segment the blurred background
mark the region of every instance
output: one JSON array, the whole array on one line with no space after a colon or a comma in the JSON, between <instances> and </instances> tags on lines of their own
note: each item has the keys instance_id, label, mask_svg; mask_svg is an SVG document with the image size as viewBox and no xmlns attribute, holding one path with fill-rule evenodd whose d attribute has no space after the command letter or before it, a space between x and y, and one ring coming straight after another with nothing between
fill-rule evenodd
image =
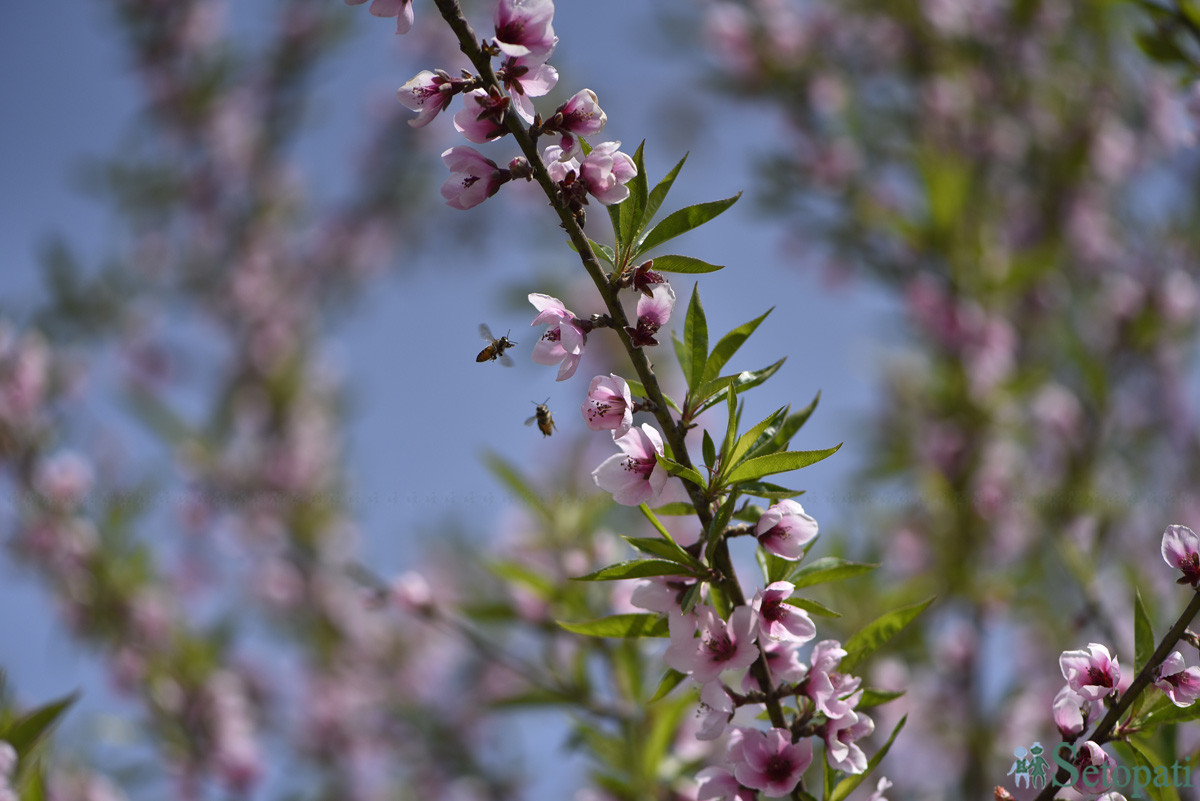
<instances>
[{"instance_id":1,"label":"blurred background","mask_svg":"<svg viewBox=\"0 0 1200 801\"><path fill-rule=\"evenodd\" d=\"M83 690L58 740L137 798L167 782L185 795L291 793L296 776L262 754L299 752L323 792L390 798L386 742L410 743L430 709L409 709L403 725L354 722L424 669L420 628L362 632L347 597L413 569L464 586L462 552L515 561L561 550L564 530L642 525L596 511L589 473L610 451L578 413L590 376L621 369L596 336L573 380L531 362L530 291L560 296L580 316L598 310L551 217L530 187L511 185L482 207L460 214L440 204L441 150L459 143L447 118L414 132L394 90L420 69L462 66L431 8L418 3L413 34L342 3L114 0L82 4L70 17L33 4L13 9L1 33L5 191L0 194L4 384L3 454L12 489L4 510L11 557L0 563L0 663L21 706ZM558 87L541 110L588 86L609 116L605 134L631 152L643 138L651 182L689 153L667 208L745 193L732 210L673 249L727 267L700 280L711 331L722 332L775 308L731 366L754 370L788 357L777 377L745 400L754 421L785 403L822 402L793 447L844 447L794 479L831 552L884 563L879 575L839 596L846 634L892 605L938 594L927 621L868 680L910 693L877 723L884 735L903 711L924 710L884 767L900 798L974 798L1004 779L1014 747L1057 738L1049 717L1059 652L1098 637L1128 647L1132 584L1169 618L1170 581L1150 577L1164 525L1194 522L1197 270L1194 41L1120 3L909 1L881 11L866 3L672 2L611 7L564 3L556 10ZM409 754L426 797L514 797L493 766ZM521 763L527 798L566 798L596 764L577 756L548 771L529 755ZM511 719L527 754L588 740L574 724L543 710ZM583 600L532 594L474 619L534 621ZM476 363L479 322L515 339L515 368ZM523 422L547 396L560 430L548 440ZM267 699L295 691L314 707L295 724ZM58 797L88 797L92 785L63 781ZM623 554L589 540L582 561ZM606 242L606 216L592 208L590 235ZM513 148L504 140L480 148L501 164ZM1158 745L1185 755L1198 744L1175 736ZM652 361L679 388L667 348ZM373 579L345 580L345 563L368 567ZM479 4L470 14L482 34L493 12ZM693 281L678 276L679 320ZM373 672L350 675L355 653Z\"/></svg>"}]
</instances>

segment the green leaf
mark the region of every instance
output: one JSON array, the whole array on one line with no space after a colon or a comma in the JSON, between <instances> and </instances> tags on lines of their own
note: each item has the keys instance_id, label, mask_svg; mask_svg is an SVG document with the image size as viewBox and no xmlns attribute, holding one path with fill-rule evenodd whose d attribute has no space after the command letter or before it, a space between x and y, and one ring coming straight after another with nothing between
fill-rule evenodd
<instances>
[{"instance_id":1,"label":"green leaf","mask_svg":"<svg viewBox=\"0 0 1200 801\"><path fill-rule=\"evenodd\" d=\"M672 330L672 343L674 351L682 373L686 379L692 374L691 356L691 351L679 337Z\"/></svg>"},{"instance_id":2,"label":"green leaf","mask_svg":"<svg viewBox=\"0 0 1200 801\"><path fill-rule=\"evenodd\" d=\"M654 512L659 515L668 516L689 516L694 514L695 510L693 504L682 502L671 502L654 508Z\"/></svg>"},{"instance_id":3,"label":"green leaf","mask_svg":"<svg viewBox=\"0 0 1200 801\"><path fill-rule=\"evenodd\" d=\"M842 659L838 669L844 673L851 673L871 654L897 634L934 601L934 596L924 601L894 610L879 617L850 638L843 646L848 655Z\"/></svg>"},{"instance_id":4,"label":"green leaf","mask_svg":"<svg viewBox=\"0 0 1200 801\"><path fill-rule=\"evenodd\" d=\"M626 184L630 191L629 197L619 205L619 241L623 250L628 254L631 250L630 246L644 225L647 200L647 180L643 154L645 141L639 144L633 158L638 173Z\"/></svg>"},{"instance_id":5,"label":"green leaf","mask_svg":"<svg viewBox=\"0 0 1200 801\"><path fill-rule=\"evenodd\" d=\"M692 468L684 466L665 456L660 456L656 459L667 471L671 475L677 476L694 484L703 489L707 487L707 483L699 472Z\"/></svg>"},{"instance_id":6,"label":"green leaf","mask_svg":"<svg viewBox=\"0 0 1200 801\"><path fill-rule=\"evenodd\" d=\"M665 616L649 614L618 614L595 620L576 623L555 621L560 627L573 633L590 636L614 638L667 637L669 633Z\"/></svg>"},{"instance_id":7,"label":"green leaf","mask_svg":"<svg viewBox=\"0 0 1200 801\"><path fill-rule=\"evenodd\" d=\"M1134 626L1135 664L1138 670L1142 669L1149 661L1155 651L1155 640L1152 628L1152 624L1139 592L1135 588L1135 611Z\"/></svg>"},{"instance_id":8,"label":"green leaf","mask_svg":"<svg viewBox=\"0 0 1200 801\"><path fill-rule=\"evenodd\" d=\"M752 446L766 432L785 418L788 407L784 406L778 409L738 438L730 453L726 455L726 463L730 469L734 468L750 450Z\"/></svg>"},{"instance_id":9,"label":"green leaf","mask_svg":"<svg viewBox=\"0 0 1200 801\"><path fill-rule=\"evenodd\" d=\"M684 593L681 603L681 611L685 614L689 614L698 603L704 583L702 582L696 582L687 588Z\"/></svg>"},{"instance_id":10,"label":"green leaf","mask_svg":"<svg viewBox=\"0 0 1200 801\"><path fill-rule=\"evenodd\" d=\"M763 548L755 548L755 555L763 574L765 584L771 584L775 582L784 580L792 566L791 562L771 553Z\"/></svg>"},{"instance_id":11,"label":"green leaf","mask_svg":"<svg viewBox=\"0 0 1200 801\"><path fill-rule=\"evenodd\" d=\"M839 450L841 446L840 442L839 445L829 449L810 451L787 451L769 454L749 459L739 465L726 476L726 482L736 483L758 479L770 475L787 472L809 466L826 458Z\"/></svg>"},{"instance_id":12,"label":"green leaf","mask_svg":"<svg viewBox=\"0 0 1200 801\"><path fill-rule=\"evenodd\" d=\"M785 579L798 589L848 579L876 569L879 564L859 563L835 557L822 557L807 565L798 568Z\"/></svg>"},{"instance_id":13,"label":"green leaf","mask_svg":"<svg viewBox=\"0 0 1200 801\"><path fill-rule=\"evenodd\" d=\"M810 599L800 598L791 598L786 601L788 604L796 606L809 612L820 616L836 618L841 616L840 614L826 606Z\"/></svg>"},{"instance_id":14,"label":"green leaf","mask_svg":"<svg viewBox=\"0 0 1200 801\"><path fill-rule=\"evenodd\" d=\"M654 256L652 269L659 272L668 272L686 274L698 274L715 272L724 269L724 265L715 265L694 257L673 254Z\"/></svg>"},{"instance_id":15,"label":"green leaf","mask_svg":"<svg viewBox=\"0 0 1200 801\"><path fill-rule=\"evenodd\" d=\"M777 372L786 360L785 356L770 366L754 371L744 371L740 373L727 375L703 383L699 390L693 394L696 399L695 403L699 404L696 415L721 401L721 392L728 387L732 387L741 392L761 384Z\"/></svg>"},{"instance_id":16,"label":"green leaf","mask_svg":"<svg viewBox=\"0 0 1200 801\"><path fill-rule=\"evenodd\" d=\"M714 348L705 365L701 382L708 382L718 377L721 370L768 315L773 311L774 306L762 315L734 329L721 338Z\"/></svg>"},{"instance_id":17,"label":"green leaf","mask_svg":"<svg viewBox=\"0 0 1200 801\"><path fill-rule=\"evenodd\" d=\"M693 286L693 291L685 319L683 345L688 354L688 363L685 377L689 390L699 386L704 364L708 355L708 330L706 318L699 296L698 283Z\"/></svg>"},{"instance_id":18,"label":"green leaf","mask_svg":"<svg viewBox=\"0 0 1200 801\"><path fill-rule=\"evenodd\" d=\"M811 403L800 411L790 414L780 427L773 440L771 451L786 448L792 438L813 414L819 402L821 392L818 392Z\"/></svg>"},{"instance_id":19,"label":"green leaf","mask_svg":"<svg viewBox=\"0 0 1200 801\"><path fill-rule=\"evenodd\" d=\"M659 559L646 559L621 562L573 579L580 581L606 581L666 575L694 575L692 571L676 563Z\"/></svg>"},{"instance_id":20,"label":"green leaf","mask_svg":"<svg viewBox=\"0 0 1200 801\"><path fill-rule=\"evenodd\" d=\"M804 494L804 490L791 490L776 484L765 482L744 482L738 487L743 494L771 500L780 500L797 497Z\"/></svg>"},{"instance_id":21,"label":"green leaf","mask_svg":"<svg viewBox=\"0 0 1200 801\"><path fill-rule=\"evenodd\" d=\"M855 709L864 709L882 705L905 695L905 691L899 690L885 690L865 688L861 697Z\"/></svg>"},{"instance_id":22,"label":"green leaf","mask_svg":"<svg viewBox=\"0 0 1200 801\"><path fill-rule=\"evenodd\" d=\"M651 220L661 206L687 158L687 153L674 167L650 192L644 213L643 226ZM640 229L636 234L640 236Z\"/></svg>"},{"instance_id":23,"label":"green leaf","mask_svg":"<svg viewBox=\"0 0 1200 801\"><path fill-rule=\"evenodd\" d=\"M593 250L599 257L603 259L609 264L615 266L615 255L612 249L594 240L588 239Z\"/></svg>"},{"instance_id":24,"label":"green leaf","mask_svg":"<svg viewBox=\"0 0 1200 801\"><path fill-rule=\"evenodd\" d=\"M1200 703L1194 703L1186 707L1178 707L1168 701L1168 705L1155 710L1145 718L1145 725L1147 729L1164 725L1171 725L1200 719Z\"/></svg>"},{"instance_id":25,"label":"green leaf","mask_svg":"<svg viewBox=\"0 0 1200 801\"><path fill-rule=\"evenodd\" d=\"M622 538L641 551L670 561L698 568L699 563L676 544L659 539L624 536Z\"/></svg>"},{"instance_id":26,"label":"green leaf","mask_svg":"<svg viewBox=\"0 0 1200 801\"><path fill-rule=\"evenodd\" d=\"M724 539L723 534L732 516L737 498L737 492L730 492L718 510L707 533L707 543L705 555L705 562L711 565L717 545Z\"/></svg>"},{"instance_id":27,"label":"green leaf","mask_svg":"<svg viewBox=\"0 0 1200 801\"><path fill-rule=\"evenodd\" d=\"M1167 764L1160 755L1156 753L1149 741L1141 737L1131 737L1123 743L1116 744L1117 748L1126 747L1139 767L1147 769L1150 780L1144 786L1139 782L1135 783L1131 789L1136 790L1131 796L1137 798L1142 798L1140 793L1144 792L1151 801L1178 801L1179 796L1174 787L1160 785L1152 780L1157 766L1162 766Z\"/></svg>"},{"instance_id":28,"label":"green leaf","mask_svg":"<svg viewBox=\"0 0 1200 801\"><path fill-rule=\"evenodd\" d=\"M17 752L23 758L27 755L33 746L46 735L59 719L78 698L79 694L76 692L32 710L11 723L3 737Z\"/></svg>"},{"instance_id":29,"label":"green leaf","mask_svg":"<svg viewBox=\"0 0 1200 801\"><path fill-rule=\"evenodd\" d=\"M667 695L685 679L687 678L686 674L680 672L673 669L668 669L661 679L655 692L647 703L653 703L663 698Z\"/></svg>"},{"instance_id":30,"label":"green leaf","mask_svg":"<svg viewBox=\"0 0 1200 801\"><path fill-rule=\"evenodd\" d=\"M705 465L711 470L716 461L716 452L714 443L708 430L706 428L702 433L702 453Z\"/></svg>"},{"instance_id":31,"label":"green leaf","mask_svg":"<svg viewBox=\"0 0 1200 801\"><path fill-rule=\"evenodd\" d=\"M862 773L848 776L837 784L832 794L827 797L826 801L844 801L874 770L886 755L890 749L896 737L906 723L907 714L897 723L886 743L869 759L866 770Z\"/></svg>"},{"instance_id":32,"label":"green leaf","mask_svg":"<svg viewBox=\"0 0 1200 801\"><path fill-rule=\"evenodd\" d=\"M638 253L648 251L713 219L734 204L741 196L740 191L737 195L720 200L689 206L671 213L646 234L638 246Z\"/></svg>"}]
</instances>

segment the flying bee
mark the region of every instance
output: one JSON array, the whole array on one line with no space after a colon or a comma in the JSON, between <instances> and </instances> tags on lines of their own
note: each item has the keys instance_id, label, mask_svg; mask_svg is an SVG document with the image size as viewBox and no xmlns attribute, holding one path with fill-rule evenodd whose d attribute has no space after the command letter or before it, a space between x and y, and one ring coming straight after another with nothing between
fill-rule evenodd
<instances>
[{"instance_id":1,"label":"flying bee","mask_svg":"<svg viewBox=\"0 0 1200 801\"><path fill-rule=\"evenodd\" d=\"M525 421L525 425L531 425L536 421L539 429L543 435L547 437L551 435L556 428L554 420L546 402L536 405L535 415L531 416Z\"/></svg>"},{"instance_id":2,"label":"flying bee","mask_svg":"<svg viewBox=\"0 0 1200 801\"><path fill-rule=\"evenodd\" d=\"M476 357L476 362L481 362L499 360L502 365L509 367L513 366L513 360L503 352L508 349L518 344L510 340L507 335L497 338L493 336L491 331L486 324L481 324L479 330L483 339L489 343Z\"/></svg>"}]
</instances>

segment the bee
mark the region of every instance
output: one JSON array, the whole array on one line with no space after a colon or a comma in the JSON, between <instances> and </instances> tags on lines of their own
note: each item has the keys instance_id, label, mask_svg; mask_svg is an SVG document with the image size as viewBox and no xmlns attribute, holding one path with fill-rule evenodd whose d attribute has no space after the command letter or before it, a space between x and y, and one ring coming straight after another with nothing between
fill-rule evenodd
<instances>
[{"instance_id":1,"label":"bee","mask_svg":"<svg viewBox=\"0 0 1200 801\"><path fill-rule=\"evenodd\" d=\"M551 435L556 428L554 420L546 402L536 405L535 415L531 416L525 421L525 425L531 425L536 421L539 429L543 435L547 437Z\"/></svg>"},{"instance_id":2,"label":"bee","mask_svg":"<svg viewBox=\"0 0 1200 801\"><path fill-rule=\"evenodd\" d=\"M499 360L502 365L512 367L514 362L503 352L517 344L509 339L507 335L496 339L486 324L481 324L479 330L482 337L489 343L476 357L476 362L481 362Z\"/></svg>"}]
</instances>

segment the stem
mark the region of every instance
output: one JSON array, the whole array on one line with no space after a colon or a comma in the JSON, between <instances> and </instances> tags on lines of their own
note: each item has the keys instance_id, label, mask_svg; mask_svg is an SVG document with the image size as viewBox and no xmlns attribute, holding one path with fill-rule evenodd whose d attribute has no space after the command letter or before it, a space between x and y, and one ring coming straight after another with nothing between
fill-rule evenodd
<instances>
[{"instance_id":1,"label":"stem","mask_svg":"<svg viewBox=\"0 0 1200 801\"><path fill-rule=\"evenodd\" d=\"M673 420L653 369L643 349L634 346L626 330L629 322L618 296L618 291L610 282L592 248L590 241L572 212L559 201L558 189L542 160L533 137L516 114L507 114L506 123L531 167L534 178L542 188L608 310L612 323L654 408L646 410L653 413L671 450L674 461L694 471L684 438L685 430ZM434 0L439 11L459 40L460 48L473 65L485 86L504 92L492 70L490 57L480 46L480 40L464 17L456 0ZM715 565L724 577L719 585L735 606L745 605L745 599L724 542L720 542L714 557ZM786 728L782 707L772 694L773 686L765 659L761 654L750 670L767 697L767 710L774 727ZM713 518L713 511L703 489L688 481L682 480L703 530L711 536L721 536L723 532L709 532Z\"/></svg>"},{"instance_id":2,"label":"stem","mask_svg":"<svg viewBox=\"0 0 1200 801\"><path fill-rule=\"evenodd\" d=\"M1102 745L1114 739L1114 730L1121 717L1130 707L1144 689L1152 683L1155 672L1183 636L1192 621L1200 611L1200 592L1195 592L1188 606L1163 638L1146 664L1138 674L1127 690L1099 723L1089 739L1098 745ZM1059 787L1052 782L1044 788L1034 801L1050 801ZM1059 781L1065 781L1068 775L1065 770L1060 770L1056 776Z\"/></svg>"}]
</instances>

